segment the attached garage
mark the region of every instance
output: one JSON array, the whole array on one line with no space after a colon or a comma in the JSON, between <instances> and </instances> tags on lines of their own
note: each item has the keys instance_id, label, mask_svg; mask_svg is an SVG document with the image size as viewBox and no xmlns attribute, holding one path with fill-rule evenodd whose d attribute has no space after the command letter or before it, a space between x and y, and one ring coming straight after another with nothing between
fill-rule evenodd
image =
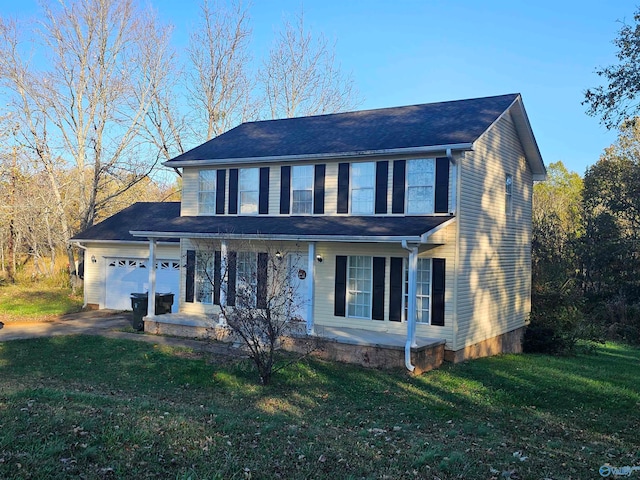
<instances>
[{"instance_id":1,"label":"attached garage","mask_svg":"<svg viewBox=\"0 0 640 480\"><path fill-rule=\"evenodd\" d=\"M149 289L148 258L127 258L115 257L113 258L105 258L105 296L104 307L109 309L126 310L131 309L130 295L135 292L146 293ZM176 260L167 260L159 259L156 264L156 293L173 293L175 297L172 312L178 312L178 299L180 275L180 262Z\"/></svg>"},{"instance_id":2,"label":"attached garage","mask_svg":"<svg viewBox=\"0 0 640 480\"><path fill-rule=\"evenodd\" d=\"M131 310L131 293L146 293L149 289L149 241L144 238L134 237L129 233L150 222L155 223L179 217L180 213L180 202L167 202L165 203L137 203L72 238L72 243L84 251L84 289L85 305L97 308L106 308L120 310ZM179 239L159 239L156 244L156 293L174 293L172 312L178 312L180 289L180 270L181 260Z\"/></svg>"}]
</instances>

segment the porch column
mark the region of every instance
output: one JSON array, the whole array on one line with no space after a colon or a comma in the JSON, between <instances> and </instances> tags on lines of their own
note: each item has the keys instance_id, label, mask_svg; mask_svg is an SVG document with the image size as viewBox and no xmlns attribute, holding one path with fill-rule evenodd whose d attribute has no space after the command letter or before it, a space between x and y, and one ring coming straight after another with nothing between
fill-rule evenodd
<instances>
[{"instance_id":1,"label":"porch column","mask_svg":"<svg viewBox=\"0 0 640 480\"><path fill-rule=\"evenodd\" d=\"M226 320L222 312L222 308L226 307L226 294L228 286L227 257L227 252L228 252L226 240L221 240L220 248L221 252L220 270L220 279L221 283L220 288L220 306L221 310L218 319L218 324L221 326L226 326L227 324Z\"/></svg>"},{"instance_id":2,"label":"porch column","mask_svg":"<svg viewBox=\"0 0 640 480\"><path fill-rule=\"evenodd\" d=\"M316 246L315 242L309 242L308 247L308 276L307 283L308 287L307 294L308 299L306 317L306 331L307 335L314 335L314 309L315 301L314 297L315 285L315 272L316 250Z\"/></svg>"},{"instance_id":3,"label":"porch column","mask_svg":"<svg viewBox=\"0 0 640 480\"><path fill-rule=\"evenodd\" d=\"M157 240L154 238L149 238L149 253L148 272L149 278L147 318L155 318L155 304L156 282L156 244Z\"/></svg>"}]
</instances>

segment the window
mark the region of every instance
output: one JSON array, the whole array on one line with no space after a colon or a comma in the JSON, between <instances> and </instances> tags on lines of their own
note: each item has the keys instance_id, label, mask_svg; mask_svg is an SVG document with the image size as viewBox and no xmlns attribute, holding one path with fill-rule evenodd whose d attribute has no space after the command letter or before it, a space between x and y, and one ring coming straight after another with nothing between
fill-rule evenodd
<instances>
[{"instance_id":1,"label":"window","mask_svg":"<svg viewBox=\"0 0 640 480\"><path fill-rule=\"evenodd\" d=\"M313 210L313 195L314 173L314 166L310 165L303 166L293 166L292 171L292 214L311 214Z\"/></svg>"},{"instance_id":2,"label":"window","mask_svg":"<svg viewBox=\"0 0 640 480\"><path fill-rule=\"evenodd\" d=\"M416 295L416 322L423 323L430 323L431 289L431 258L418 258L417 264ZM408 317L408 267L405 260L405 277L404 300L404 317L406 321Z\"/></svg>"},{"instance_id":3,"label":"window","mask_svg":"<svg viewBox=\"0 0 640 480\"><path fill-rule=\"evenodd\" d=\"M374 210L375 165L374 161L364 163L353 163L351 166L351 214L373 214Z\"/></svg>"},{"instance_id":4,"label":"window","mask_svg":"<svg viewBox=\"0 0 640 480\"><path fill-rule=\"evenodd\" d=\"M236 302L240 301L245 306L255 307L256 303L257 283L257 252L237 252L236 277Z\"/></svg>"},{"instance_id":5,"label":"window","mask_svg":"<svg viewBox=\"0 0 640 480\"><path fill-rule=\"evenodd\" d=\"M407 187L406 206L406 214L426 214L434 212L434 194L435 172L435 165L434 159L416 159L407 161L406 172L406 183Z\"/></svg>"},{"instance_id":6,"label":"window","mask_svg":"<svg viewBox=\"0 0 640 480\"><path fill-rule=\"evenodd\" d=\"M213 258L207 258L203 255L196 256L196 266L195 293L196 301L205 304L213 304L214 264Z\"/></svg>"},{"instance_id":7,"label":"window","mask_svg":"<svg viewBox=\"0 0 640 480\"><path fill-rule=\"evenodd\" d=\"M505 212L507 215L511 215L513 211L513 203L512 188L513 180L512 175L506 175L505 184Z\"/></svg>"},{"instance_id":8,"label":"window","mask_svg":"<svg viewBox=\"0 0 640 480\"><path fill-rule=\"evenodd\" d=\"M368 256L350 256L348 260L347 299L347 312L349 317L364 318L371 318L372 304L372 257Z\"/></svg>"},{"instance_id":9,"label":"window","mask_svg":"<svg viewBox=\"0 0 640 480\"><path fill-rule=\"evenodd\" d=\"M258 214L259 190L259 169L257 168L239 169L239 210L240 214Z\"/></svg>"},{"instance_id":10,"label":"window","mask_svg":"<svg viewBox=\"0 0 640 480\"><path fill-rule=\"evenodd\" d=\"M216 170L201 170L199 173L198 200L198 212L201 214L215 214L216 198Z\"/></svg>"}]
</instances>

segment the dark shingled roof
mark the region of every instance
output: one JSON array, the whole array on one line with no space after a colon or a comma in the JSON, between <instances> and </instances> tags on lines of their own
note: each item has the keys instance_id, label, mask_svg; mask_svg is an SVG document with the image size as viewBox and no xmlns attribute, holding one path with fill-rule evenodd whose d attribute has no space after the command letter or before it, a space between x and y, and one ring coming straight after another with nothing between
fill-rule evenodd
<instances>
[{"instance_id":1,"label":"dark shingled roof","mask_svg":"<svg viewBox=\"0 0 640 480\"><path fill-rule=\"evenodd\" d=\"M499 96L335 114L245 123L165 163L169 168L183 161L210 160L350 153L404 148L449 145L472 143L510 107L520 94L509 94Z\"/></svg>"},{"instance_id":2,"label":"dark shingled roof","mask_svg":"<svg viewBox=\"0 0 640 480\"><path fill-rule=\"evenodd\" d=\"M344 216L300 216L284 217L260 216L180 216L180 202L155 203L139 202L125 209L100 223L73 237L72 241L146 241L146 236L138 237L132 235L130 231L150 233L176 235L191 233L195 235L228 236L244 235L249 236L262 236L271 238L286 237L329 237L333 236L362 237L417 237L429 231L453 217L441 216L433 217L423 216L404 217Z\"/></svg>"},{"instance_id":3,"label":"dark shingled roof","mask_svg":"<svg viewBox=\"0 0 640 480\"><path fill-rule=\"evenodd\" d=\"M155 232L159 234L179 234L214 236L258 236L268 238L291 237L328 237L334 236L360 238L365 237L373 238L396 237L418 237L452 218L448 216L377 217L371 216L303 216L280 217L279 216L189 216L177 217L150 224L146 228L141 224L134 229L136 234Z\"/></svg>"},{"instance_id":4,"label":"dark shingled roof","mask_svg":"<svg viewBox=\"0 0 640 480\"><path fill-rule=\"evenodd\" d=\"M146 241L143 239L134 237L129 232L133 230L145 229L150 226L160 225L164 222L180 216L180 202L138 202L101 222L76 235L70 239L74 241Z\"/></svg>"}]
</instances>

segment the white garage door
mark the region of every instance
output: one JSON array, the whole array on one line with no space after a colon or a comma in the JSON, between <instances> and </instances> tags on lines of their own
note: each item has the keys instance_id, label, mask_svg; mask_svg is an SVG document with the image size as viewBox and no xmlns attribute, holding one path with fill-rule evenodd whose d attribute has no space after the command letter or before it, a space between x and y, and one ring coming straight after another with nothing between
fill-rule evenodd
<instances>
[{"instance_id":1,"label":"white garage door","mask_svg":"<svg viewBox=\"0 0 640 480\"><path fill-rule=\"evenodd\" d=\"M121 310L131 310L131 293L145 293L149 291L148 270L148 259L122 258L107 258L105 308ZM180 264L178 260L157 260L156 279L156 293L174 293L172 312L178 312L179 274Z\"/></svg>"}]
</instances>

